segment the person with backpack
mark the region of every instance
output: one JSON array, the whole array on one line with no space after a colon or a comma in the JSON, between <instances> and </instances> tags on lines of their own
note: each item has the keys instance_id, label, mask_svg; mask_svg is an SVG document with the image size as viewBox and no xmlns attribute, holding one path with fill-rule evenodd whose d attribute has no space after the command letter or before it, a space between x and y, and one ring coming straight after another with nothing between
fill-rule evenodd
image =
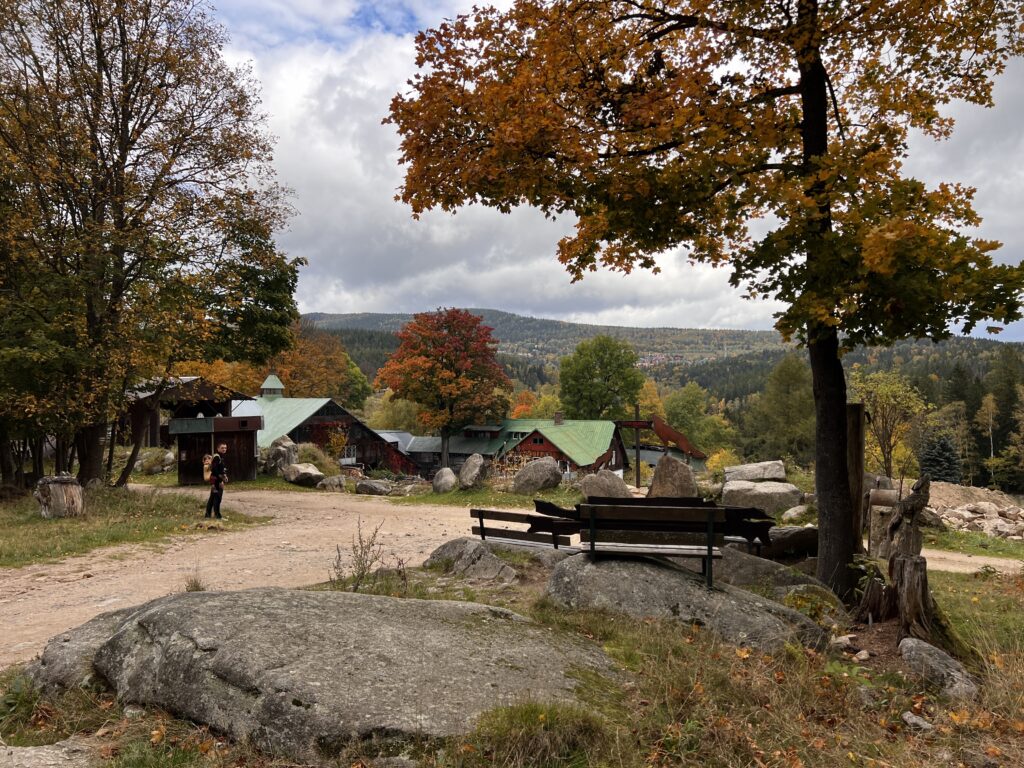
<instances>
[{"instance_id":1,"label":"person with backpack","mask_svg":"<svg viewBox=\"0 0 1024 768\"><path fill-rule=\"evenodd\" d=\"M222 519L222 515L220 510L224 487L228 480L224 458L227 451L227 443L220 443L209 465L209 481L211 485L210 494L206 505L205 518L211 518L211 514L217 519ZM206 469L204 465L204 478L206 474Z\"/></svg>"}]
</instances>

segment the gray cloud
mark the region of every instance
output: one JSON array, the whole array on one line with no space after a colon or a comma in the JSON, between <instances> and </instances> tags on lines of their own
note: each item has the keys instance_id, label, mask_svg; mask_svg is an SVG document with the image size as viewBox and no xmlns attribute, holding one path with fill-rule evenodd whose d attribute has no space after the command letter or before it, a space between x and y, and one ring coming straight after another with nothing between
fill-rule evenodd
<instances>
[{"instance_id":1,"label":"gray cloud","mask_svg":"<svg viewBox=\"0 0 1024 768\"><path fill-rule=\"evenodd\" d=\"M571 229L571 219L549 222L533 210L518 210L507 216L473 206L453 216L433 212L414 222L407 208L393 199L402 179L396 131L380 123L392 98L414 71L413 29L438 23L472 5L461 0L427 0L362 4L352 0L232 0L219 6L233 39L230 57L251 60L262 83L271 129L279 138L275 160L280 179L295 190L293 203L299 214L279 240L286 251L309 261L300 278L298 297L303 311L419 311L439 306L491 307L582 322L685 327L771 328L778 303L745 301L728 283L728 270L689 265L678 253L663 256L661 275L596 273L573 285L554 257L557 240ZM1020 162L1024 148L1024 68L1016 63L998 80L995 110L957 105L958 128L952 140L938 144L918 136L912 143L908 170L928 182L959 181L979 187L976 206L986 221L980 234L1005 242L1000 259L1018 261L1024 253L1018 221L1024 202L1024 169ZM1024 327L1014 327L1006 336L1024 339Z\"/></svg>"}]
</instances>

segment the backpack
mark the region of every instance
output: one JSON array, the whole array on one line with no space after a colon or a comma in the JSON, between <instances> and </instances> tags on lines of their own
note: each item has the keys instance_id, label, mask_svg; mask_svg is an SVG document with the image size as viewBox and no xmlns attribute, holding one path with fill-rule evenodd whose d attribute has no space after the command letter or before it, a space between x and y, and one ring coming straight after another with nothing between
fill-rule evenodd
<instances>
[{"instance_id":1,"label":"backpack","mask_svg":"<svg viewBox=\"0 0 1024 768\"><path fill-rule=\"evenodd\" d=\"M212 464L212 457L205 457L203 463L203 478L204 482L208 483L212 483L213 478L211 470Z\"/></svg>"}]
</instances>

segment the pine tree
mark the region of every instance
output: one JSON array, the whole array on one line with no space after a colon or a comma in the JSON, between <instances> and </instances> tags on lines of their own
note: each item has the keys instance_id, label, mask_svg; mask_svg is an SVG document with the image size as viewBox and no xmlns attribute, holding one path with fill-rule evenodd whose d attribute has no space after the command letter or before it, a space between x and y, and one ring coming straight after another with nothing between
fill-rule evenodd
<instances>
[{"instance_id":1,"label":"pine tree","mask_svg":"<svg viewBox=\"0 0 1024 768\"><path fill-rule=\"evenodd\" d=\"M940 433L930 437L925 443L918 457L921 473L929 475L933 481L960 483L962 475L960 461L955 444L949 435L944 433Z\"/></svg>"}]
</instances>

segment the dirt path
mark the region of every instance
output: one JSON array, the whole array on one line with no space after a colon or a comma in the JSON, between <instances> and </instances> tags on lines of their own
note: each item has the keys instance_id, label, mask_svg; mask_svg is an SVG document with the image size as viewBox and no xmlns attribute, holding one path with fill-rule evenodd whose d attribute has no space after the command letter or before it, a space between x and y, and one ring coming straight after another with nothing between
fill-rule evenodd
<instances>
[{"instance_id":1,"label":"dirt path","mask_svg":"<svg viewBox=\"0 0 1024 768\"><path fill-rule=\"evenodd\" d=\"M182 589L193 572L211 589L240 589L265 586L296 586L325 581L339 545L346 560L360 519L366 535L382 522L380 536L387 554L404 558L410 565L419 565L441 542L469 533L470 521L467 508L396 504L378 499L341 494L264 491L227 492L224 513L229 519L234 510L275 517L269 525L257 526L219 532L179 538L158 546L125 545L99 550L51 564L32 565L16 569L0 569L0 669L33 658L51 636L81 624L100 613L132 605ZM197 494L197 517L204 494Z\"/></svg>"},{"instance_id":2,"label":"dirt path","mask_svg":"<svg viewBox=\"0 0 1024 768\"><path fill-rule=\"evenodd\" d=\"M403 557L409 565L419 565L435 547L449 539L469 533L470 522L466 508L422 505L396 505L384 500L342 494L302 493L272 491L229 491L224 504L228 517L234 509L256 515L272 515L275 519L268 525L227 531L180 538L158 547L134 545L107 548L56 563L0 570L0 669L33 658L49 638L109 610L128 606L183 589L186 580L194 573L211 589L240 589L263 586L296 586L325 581L339 545L346 560L360 518L366 535L381 523L381 538L389 555ZM1008 573L1020 572L1021 561L925 549L930 569L969 573L988 565ZM196 494L198 514L204 492Z\"/></svg>"}]
</instances>

